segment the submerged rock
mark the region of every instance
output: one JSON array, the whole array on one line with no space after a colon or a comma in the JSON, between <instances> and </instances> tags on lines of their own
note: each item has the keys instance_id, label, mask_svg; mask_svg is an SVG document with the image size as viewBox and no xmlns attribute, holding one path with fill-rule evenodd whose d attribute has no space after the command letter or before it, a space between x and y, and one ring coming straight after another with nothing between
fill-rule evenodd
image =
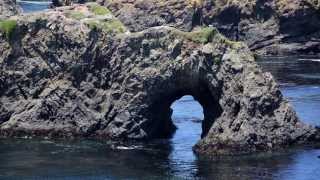
<instances>
[{"instance_id":1,"label":"submerged rock","mask_svg":"<svg viewBox=\"0 0 320 180\"><path fill-rule=\"evenodd\" d=\"M16 15L21 12L21 10L19 6L17 5L16 0L1 0L0 3L0 19L15 15Z\"/></svg>"},{"instance_id":2,"label":"submerged rock","mask_svg":"<svg viewBox=\"0 0 320 180\"><path fill-rule=\"evenodd\" d=\"M125 26L106 9L95 4L87 4L60 8L46 12L25 15L9 20L17 22L10 32L0 31L0 69L0 133L2 137L38 136L54 138L87 137L110 139L145 139L170 137L176 128L171 119L172 110L169 108L174 101L185 95L191 95L203 106L204 112L202 139L195 147L196 152L212 154L234 154L265 150L316 141L320 139L318 130L299 121L294 111L283 97L277 85L269 73L263 73L257 65L249 49L244 44L228 40L212 28L198 28L191 32L184 32L172 27L162 26L150 28L139 32L129 32Z\"/></svg>"}]
</instances>

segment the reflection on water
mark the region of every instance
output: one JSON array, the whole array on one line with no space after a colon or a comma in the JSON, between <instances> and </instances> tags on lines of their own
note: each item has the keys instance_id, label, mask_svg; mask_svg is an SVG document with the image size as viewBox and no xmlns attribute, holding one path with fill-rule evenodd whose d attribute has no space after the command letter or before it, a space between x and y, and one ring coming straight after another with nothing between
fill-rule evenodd
<instances>
[{"instance_id":1,"label":"reflection on water","mask_svg":"<svg viewBox=\"0 0 320 180\"><path fill-rule=\"evenodd\" d=\"M190 176L190 174L195 174L197 169L196 158L192 150L193 145L200 139L202 130L201 126L201 122L203 118L203 110L200 104L194 100L192 96L184 96L179 100L174 103L171 107L174 111L172 117L174 123L178 129L170 141L170 143L173 149L169 157L170 162L175 174L179 174L181 176Z\"/></svg>"},{"instance_id":2,"label":"reflection on water","mask_svg":"<svg viewBox=\"0 0 320 180\"><path fill-rule=\"evenodd\" d=\"M198 157L190 150L200 137L201 130L202 108L191 96L186 96L171 105L174 110L173 119L178 129L173 138L169 140L158 140L142 143L134 142L122 144L117 144L110 142L101 142L86 140L62 141L18 139L12 139L0 140L0 179L20 178L39 179L115 179L129 178L134 179L161 179L171 177L197 178L231 180L246 179L273 179L298 180L302 179L315 180L320 179L320 149L313 147L308 147L277 152L256 154L244 156L224 157L216 158ZM265 71L271 71L280 83L285 96L292 102L302 120L319 126L320 84L316 79L320 62L301 62L296 58L268 59L259 59L259 63Z\"/></svg>"}]
</instances>

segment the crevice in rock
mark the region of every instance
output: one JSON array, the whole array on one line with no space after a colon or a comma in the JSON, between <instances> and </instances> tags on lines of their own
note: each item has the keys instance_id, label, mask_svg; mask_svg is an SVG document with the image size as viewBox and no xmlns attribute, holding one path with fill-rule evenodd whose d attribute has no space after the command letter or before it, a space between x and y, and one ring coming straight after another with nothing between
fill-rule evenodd
<instances>
[{"instance_id":1,"label":"crevice in rock","mask_svg":"<svg viewBox=\"0 0 320 180\"><path fill-rule=\"evenodd\" d=\"M202 19L202 8L198 7L194 7L194 11L195 11L192 17L192 28L199 26L201 26L203 24Z\"/></svg>"}]
</instances>

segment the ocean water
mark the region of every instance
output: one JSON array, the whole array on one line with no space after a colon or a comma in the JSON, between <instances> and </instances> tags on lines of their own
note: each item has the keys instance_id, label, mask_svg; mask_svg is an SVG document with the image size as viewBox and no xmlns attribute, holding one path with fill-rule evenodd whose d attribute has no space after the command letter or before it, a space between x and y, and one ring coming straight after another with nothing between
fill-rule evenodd
<instances>
[{"instance_id":1,"label":"ocean water","mask_svg":"<svg viewBox=\"0 0 320 180\"><path fill-rule=\"evenodd\" d=\"M46 0L41 1L27 0L17 0L18 4L20 5L23 10L24 13L27 13L41 11L49 8L51 4L51 2Z\"/></svg>"},{"instance_id":2,"label":"ocean water","mask_svg":"<svg viewBox=\"0 0 320 180\"><path fill-rule=\"evenodd\" d=\"M141 143L135 142L122 144L111 142L87 140L60 141L37 139L0 139L0 179L132 179L212 179L227 180L250 179L309 180L320 180L320 148L311 146L284 150L278 152L262 153L243 156L232 156L216 158L201 157L193 153L192 146L200 139L201 129L201 120L203 116L202 107L190 96L184 96L172 105L173 113L172 118L178 129L172 139L159 139ZM317 57L262 57L258 62L264 71L271 72L279 83L282 91L285 96L292 104L302 121L315 125L320 125L320 63Z\"/></svg>"},{"instance_id":3,"label":"ocean water","mask_svg":"<svg viewBox=\"0 0 320 180\"><path fill-rule=\"evenodd\" d=\"M267 58L261 58L258 62L264 71L269 72L273 75L280 85L283 94L291 103L294 107L297 112L299 117L305 122L314 125L320 126L320 63L320 57L269 57Z\"/></svg>"}]
</instances>

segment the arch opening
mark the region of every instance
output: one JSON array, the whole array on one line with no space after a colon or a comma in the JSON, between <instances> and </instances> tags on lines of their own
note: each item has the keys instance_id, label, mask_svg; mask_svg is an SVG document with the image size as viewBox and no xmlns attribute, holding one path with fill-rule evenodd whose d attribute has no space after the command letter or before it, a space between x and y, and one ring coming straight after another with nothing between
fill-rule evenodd
<instances>
[{"instance_id":1,"label":"arch opening","mask_svg":"<svg viewBox=\"0 0 320 180\"><path fill-rule=\"evenodd\" d=\"M219 99L218 95L214 96L207 86L203 84L204 85L193 86L193 88L181 89L176 90L172 91L168 90L160 95L158 97L153 103L150 107L150 114L152 121L149 125L149 137L154 138L172 138L177 128L173 122L172 115L173 113L172 104L178 100L185 96L192 96L197 103L199 103L202 108L203 114L203 119L201 119L201 138L204 138L208 133L214 122L222 113L222 109L218 101Z\"/></svg>"},{"instance_id":2,"label":"arch opening","mask_svg":"<svg viewBox=\"0 0 320 180\"><path fill-rule=\"evenodd\" d=\"M171 106L171 108L173 111L171 118L173 123L177 128L171 140L175 145L180 145L183 147L176 147L179 148L189 146L192 148L193 145L200 139L202 131L202 125L201 125L204 118L203 109L201 105L191 96L190 95L186 95L179 99L174 102Z\"/></svg>"}]
</instances>

